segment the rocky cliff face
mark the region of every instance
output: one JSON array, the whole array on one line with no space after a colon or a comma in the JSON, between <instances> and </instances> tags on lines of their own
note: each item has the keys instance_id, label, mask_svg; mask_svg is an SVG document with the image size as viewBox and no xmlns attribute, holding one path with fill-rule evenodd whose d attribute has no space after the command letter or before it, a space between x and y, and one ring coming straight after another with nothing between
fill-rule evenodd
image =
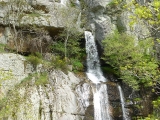
<instances>
[{"instance_id":1,"label":"rocky cliff face","mask_svg":"<svg viewBox=\"0 0 160 120\"><path fill-rule=\"evenodd\" d=\"M7 53L2 55L0 52L0 69L5 73L11 72L12 76L13 77L8 80L3 81L0 91L0 97L6 100L9 108L1 109L5 106L0 106L1 111L7 110L7 112L2 112L1 118L9 120L17 119L18 120L67 120L93 120L94 113L93 108L93 99L92 90L94 87L85 76L81 77L78 77L71 72L65 73L59 70L53 69L49 71L43 68L43 65L38 66L36 70L34 68L31 64L27 63L25 57L20 55ZM53 42L52 38L60 32L67 25L66 19L70 16L64 16L63 13L69 5L78 6L78 11L76 7L71 9L76 22L84 10L87 17L86 29L91 31L95 34L95 38L100 45L105 36L114 31L117 26L122 27L127 32L135 36L137 40L149 34L148 29L139 23L134 26L131 30L129 24L130 21L128 17L131 13L124 11L119 14L109 14L115 11L111 8L106 7L113 0L84 0L85 7L79 11L80 8L79 1L75 0L18 0L0 0L0 43L7 44L7 50L15 51L16 44L14 43L14 39L18 38L17 44L22 46L18 50L19 53L31 52L35 52L36 46L43 48L43 51L48 52L45 48ZM111 104L110 109L113 118L117 119L122 119L122 115L119 95L117 85L111 82L108 85L109 100ZM128 112L132 114L143 113L138 111L132 111L136 108L129 107L132 105L141 104L140 102L134 103L134 98L141 97L139 93L135 93L129 88L124 85L125 91L125 96L128 101L127 106L132 109ZM37 84L42 72L47 72L46 77L48 81L43 84ZM40 46L36 45L41 39L45 44L45 46ZM39 28L43 28L43 30L32 29L33 25ZM144 100L145 105L150 104L145 101ZM33 41L30 41L29 34ZM151 99L145 96L145 99Z\"/></svg>"},{"instance_id":2,"label":"rocky cliff face","mask_svg":"<svg viewBox=\"0 0 160 120\"><path fill-rule=\"evenodd\" d=\"M33 76L27 81L23 80L28 76L28 77L35 72L31 65L25 63L25 58L20 55L14 54L0 54L1 63L0 68L5 72L10 71L13 76L10 80L6 80L2 82L1 90L1 99L6 97L6 104L4 104L9 106L9 109L2 108L1 111L6 110L4 114L2 111L1 118L11 120L15 119L32 120L59 120L57 119L64 120L80 120L84 118L85 114L85 109L89 106L88 100L90 95L89 93L87 94L88 87L87 83L81 86L80 87L80 82L85 80L78 78L71 72L65 74L59 70L53 70L48 73L47 78L48 83L43 85L36 85L37 77ZM41 67L37 68L37 72L42 70ZM88 98L82 96L88 96Z\"/></svg>"},{"instance_id":3,"label":"rocky cliff face","mask_svg":"<svg viewBox=\"0 0 160 120\"><path fill-rule=\"evenodd\" d=\"M60 8L62 8L66 6L66 2L62 3L59 1L55 2L54 0L44 0L46 1L38 0L17 0L4 0L0 1L1 10L0 15L0 23L4 25L13 24L17 25L15 26L30 25L46 26L58 28L59 27L63 27L63 22L61 16L60 18L61 13Z\"/></svg>"},{"instance_id":4,"label":"rocky cliff face","mask_svg":"<svg viewBox=\"0 0 160 120\"><path fill-rule=\"evenodd\" d=\"M89 81L85 76L81 76L77 77L71 72L65 73L59 70L51 69L53 70L48 71L44 78L42 79L45 70L43 65L39 65L36 70L31 64L29 64L23 56L15 54L5 53L7 54L0 54L0 58L1 62L0 67L2 72L7 73L11 70L12 78L0 82L2 86L0 90L1 96L0 106L1 110L0 118L11 120L15 119L32 120L64 120L94 120L93 115L94 117L93 96L93 91L95 86L91 83ZM122 119L121 107L119 94L116 83L109 82L111 83L107 83L110 105L110 111L112 114L112 118L118 119ZM126 98L131 94L131 91L127 91ZM42 80L45 79L46 81L39 84L38 80Z\"/></svg>"}]
</instances>

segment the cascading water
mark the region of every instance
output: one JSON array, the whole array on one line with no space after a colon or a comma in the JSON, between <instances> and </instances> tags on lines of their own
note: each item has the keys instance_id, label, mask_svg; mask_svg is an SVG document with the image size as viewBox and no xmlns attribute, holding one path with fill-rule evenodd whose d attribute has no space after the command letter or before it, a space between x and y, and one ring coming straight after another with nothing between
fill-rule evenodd
<instances>
[{"instance_id":1,"label":"cascading water","mask_svg":"<svg viewBox=\"0 0 160 120\"><path fill-rule=\"evenodd\" d=\"M123 94L122 89L120 85L118 85L118 88L120 96L121 103L123 115L123 120L130 120L129 115L126 113L128 113L125 107L124 95Z\"/></svg>"},{"instance_id":2,"label":"cascading water","mask_svg":"<svg viewBox=\"0 0 160 120\"><path fill-rule=\"evenodd\" d=\"M86 73L88 77L95 85L95 90L93 91L94 101L94 120L112 120L109 113L109 106L108 97L107 88L106 84L104 84L102 83L107 81L106 80L102 73L100 66L100 63L96 46L94 39L94 37L91 32L87 31L85 31L86 48L87 58L87 71Z\"/></svg>"}]
</instances>

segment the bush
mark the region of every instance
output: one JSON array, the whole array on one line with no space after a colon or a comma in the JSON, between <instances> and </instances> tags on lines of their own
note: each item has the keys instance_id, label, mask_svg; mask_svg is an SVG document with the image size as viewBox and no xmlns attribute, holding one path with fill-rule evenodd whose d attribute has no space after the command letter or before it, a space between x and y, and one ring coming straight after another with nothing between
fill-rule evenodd
<instances>
[{"instance_id":1,"label":"bush","mask_svg":"<svg viewBox=\"0 0 160 120\"><path fill-rule=\"evenodd\" d=\"M45 73L41 73L38 77L37 75L35 83L38 87L38 85L44 85L48 83L48 75L45 71Z\"/></svg>"},{"instance_id":2,"label":"bush","mask_svg":"<svg viewBox=\"0 0 160 120\"><path fill-rule=\"evenodd\" d=\"M27 61L28 61L32 64L35 69L39 63L40 64L42 61L42 59L34 55L31 55L27 57Z\"/></svg>"},{"instance_id":3,"label":"bush","mask_svg":"<svg viewBox=\"0 0 160 120\"><path fill-rule=\"evenodd\" d=\"M115 73L126 83L133 88L133 89L138 90L140 86L143 86L148 87L152 86L155 81L157 81L160 76L159 73L158 69L158 65L155 59L151 56L152 52L152 44L153 46L151 39L149 40L144 40L140 41L136 46L134 38L126 34L119 34L119 32L118 31L114 31L116 32L112 34L105 39L103 43L104 45L104 56L103 58L107 64L109 64L115 71L119 71Z\"/></svg>"},{"instance_id":4,"label":"bush","mask_svg":"<svg viewBox=\"0 0 160 120\"><path fill-rule=\"evenodd\" d=\"M6 51L4 50L6 45L4 44L0 44L0 53L2 53Z\"/></svg>"},{"instance_id":5,"label":"bush","mask_svg":"<svg viewBox=\"0 0 160 120\"><path fill-rule=\"evenodd\" d=\"M79 71L83 71L84 68L82 62L80 60L76 59L72 59L71 62L71 63L73 66L73 71L75 72Z\"/></svg>"},{"instance_id":6,"label":"bush","mask_svg":"<svg viewBox=\"0 0 160 120\"><path fill-rule=\"evenodd\" d=\"M56 69L60 69L64 72L67 72L68 69L67 64L65 59L63 59L59 56L54 56L51 61L51 66L52 66Z\"/></svg>"},{"instance_id":7,"label":"bush","mask_svg":"<svg viewBox=\"0 0 160 120\"><path fill-rule=\"evenodd\" d=\"M48 83L48 75L45 71L44 73L37 73L31 74L27 77L24 79L23 80L22 82L21 80L21 84L25 85L23 84L29 84L34 77L35 79L35 85L38 85L36 86L40 85L44 85Z\"/></svg>"}]
</instances>

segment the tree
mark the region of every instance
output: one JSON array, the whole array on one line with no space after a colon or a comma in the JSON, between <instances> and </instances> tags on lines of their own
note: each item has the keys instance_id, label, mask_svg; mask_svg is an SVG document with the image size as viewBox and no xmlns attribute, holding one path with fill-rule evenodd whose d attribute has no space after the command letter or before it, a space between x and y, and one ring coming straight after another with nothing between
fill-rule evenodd
<instances>
[{"instance_id":1,"label":"tree","mask_svg":"<svg viewBox=\"0 0 160 120\"><path fill-rule=\"evenodd\" d=\"M151 54L153 45L151 44L150 39L146 40L141 40L138 45L135 45L134 38L124 33L120 34L116 31L105 39L103 42L104 48L104 56L103 58L106 62L108 64L117 72L116 74L127 84L133 88L133 89L138 90L141 86L152 87L155 82L156 84L156 82L160 76L159 75L158 65L157 62Z\"/></svg>"},{"instance_id":2,"label":"tree","mask_svg":"<svg viewBox=\"0 0 160 120\"><path fill-rule=\"evenodd\" d=\"M7 5L6 14L4 18L4 24L10 25L8 26L11 28L13 28L12 36L13 38L12 37L17 53L19 50L19 46L17 41L18 35L20 31L17 31L16 26L20 27L21 23L21 19L24 15L24 12L28 12L31 7L29 7L29 5L26 0L9 0L6 5Z\"/></svg>"},{"instance_id":3,"label":"tree","mask_svg":"<svg viewBox=\"0 0 160 120\"><path fill-rule=\"evenodd\" d=\"M148 27L149 30L151 35L150 37L152 37L154 41L154 46L156 51L155 52L156 57L159 59L160 59L160 55L159 52L160 46L158 45L160 41L160 35L159 37L160 31L160 1L158 0L151 0L153 1L148 0L143 2L144 1L133 0L132 1L127 3L124 7L125 8L131 12L133 14L130 16L131 20L130 25L132 26L136 23L140 21L142 21L144 25Z\"/></svg>"},{"instance_id":4,"label":"tree","mask_svg":"<svg viewBox=\"0 0 160 120\"><path fill-rule=\"evenodd\" d=\"M63 13L61 14L64 22L64 26L65 26L63 31L60 35L63 40L64 38L64 55L66 59L67 57L67 47L69 39L71 42L72 40L76 42L80 38L80 34L81 35L79 26L76 23L76 22L78 18L78 16L79 10L71 7L66 7L68 8L62 8L61 12Z\"/></svg>"}]
</instances>

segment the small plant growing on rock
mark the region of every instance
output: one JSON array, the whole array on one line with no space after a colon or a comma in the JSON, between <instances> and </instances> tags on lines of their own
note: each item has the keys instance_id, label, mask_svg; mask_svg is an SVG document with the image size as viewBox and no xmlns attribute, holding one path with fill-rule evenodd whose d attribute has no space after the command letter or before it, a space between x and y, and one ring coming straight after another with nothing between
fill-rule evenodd
<instances>
[{"instance_id":1,"label":"small plant growing on rock","mask_svg":"<svg viewBox=\"0 0 160 120\"><path fill-rule=\"evenodd\" d=\"M5 51L5 46L7 45L3 44L0 44L0 53L4 53Z\"/></svg>"},{"instance_id":2,"label":"small plant growing on rock","mask_svg":"<svg viewBox=\"0 0 160 120\"><path fill-rule=\"evenodd\" d=\"M41 63L42 61L42 55L40 53L37 53L30 55L27 57L27 61L31 63L36 70L37 65Z\"/></svg>"},{"instance_id":3,"label":"small plant growing on rock","mask_svg":"<svg viewBox=\"0 0 160 120\"><path fill-rule=\"evenodd\" d=\"M48 83L48 74L45 72L38 75L37 73L37 77L35 83L37 86L40 85L44 85Z\"/></svg>"},{"instance_id":4,"label":"small plant growing on rock","mask_svg":"<svg viewBox=\"0 0 160 120\"><path fill-rule=\"evenodd\" d=\"M61 56L54 56L51 61L51 66L53 66L53 68L57 69L61 69L62 71L66 73L68 69L67 67L66 60L61 58L59 57Z\"/></svg>"}]
</instances>

